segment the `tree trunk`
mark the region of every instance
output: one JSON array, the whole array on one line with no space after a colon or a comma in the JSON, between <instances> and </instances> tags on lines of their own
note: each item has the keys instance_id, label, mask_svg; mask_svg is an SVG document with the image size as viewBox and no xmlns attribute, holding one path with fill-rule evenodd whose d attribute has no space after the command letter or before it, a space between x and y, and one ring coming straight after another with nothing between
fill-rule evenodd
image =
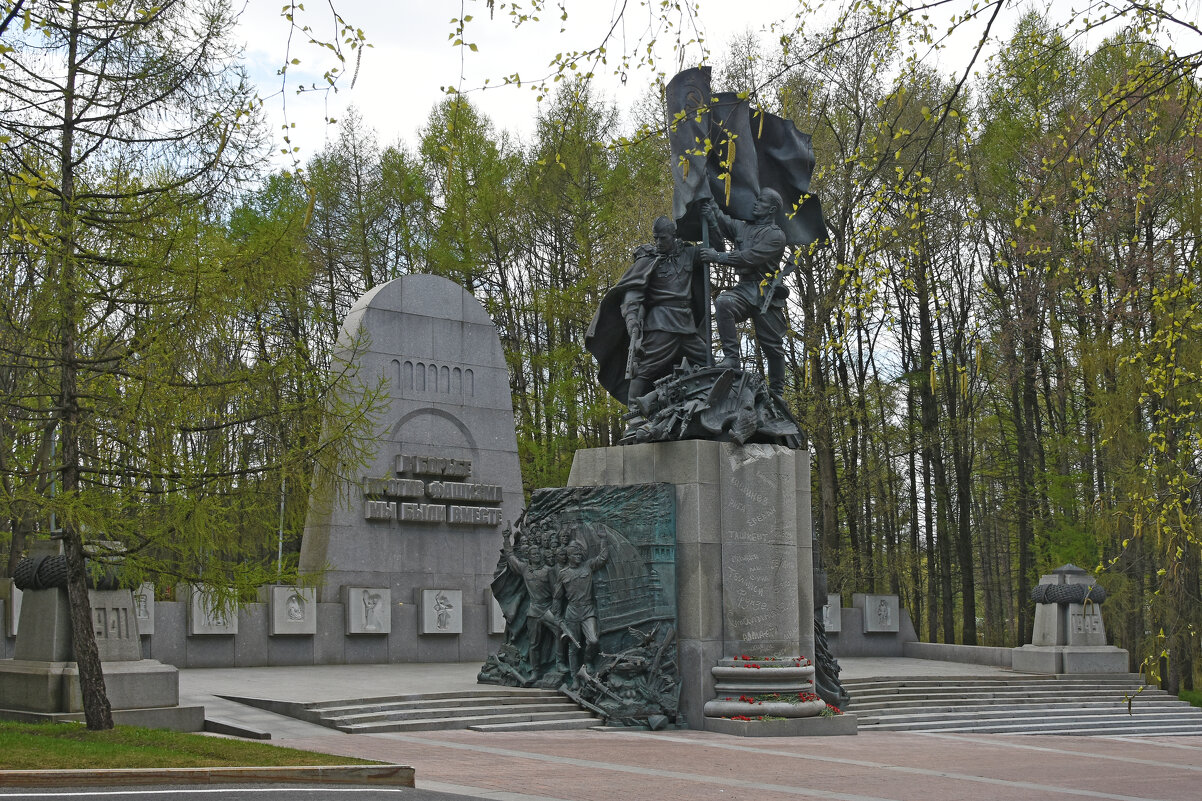
<instances>
[{"instance_id":1,"label":"tree trunk","mask_svg":"<svg viewBox=\"0 0 1202 801\"><path fill-rule=\"evenodd\" d=\"M63 125L60 159L62 194L59 212L61 313L59 337L61 363L59 417L61 437L61 495L69 500L80 493L81 458L79 443L80 407L77 346L78 338L75 250L74 167L74 90L78 67L77 58L80 0L74 0L64 96ZM87 586L82 537L72 513L63 514L63 539L68 568L68 592L73 649L78 671L87 728L93 730L112 729L113 722L95 636Z\"/></svg>"}]
</instances>

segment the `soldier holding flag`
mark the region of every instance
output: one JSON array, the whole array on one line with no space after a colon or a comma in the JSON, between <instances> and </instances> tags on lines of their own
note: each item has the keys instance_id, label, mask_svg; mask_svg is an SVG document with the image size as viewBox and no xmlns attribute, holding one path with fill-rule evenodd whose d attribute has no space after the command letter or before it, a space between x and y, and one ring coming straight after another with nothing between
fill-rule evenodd
<instances>
[{"instance_id":1,"label":"soldier holding flag","mask_svg":"<svg viewBox=\"0 0 1202 801\"><path fill-rule=\"evenodd\" d=\"M719 252L710 247L701 249L701 258L709 262L733 267L739 279L736 286L721 293L715 301L716 325L724 356L721 366L741 369L738 323L751 318L757 340L766 360L769 390L779 395L784 387L784 336L787 330L783 307L788 290L771 280L777 274L786 244L785 234L774 220L782 202L779 194L771 188L761 190L753 206L751 222L734 219L707 203L704 213L709 224L735 243L729 252Z\"/></svg>"},{"instance_id":2,"label":"soldier holding flag","mask_svg":"<svg viewBox=\"0 0 1202 801\"><path fill-rule=\"evenodd\" d=\"M715 302L718 332L724 355L723 367L741 367L737 323L750 318L767 364L769 389L779 394L784 384L785 289L781 284L781 259L786 247L825 241L826 234L819 200L808 192L814 159L810 137L798 131L791 121L750 107L746 98L730 92L712 93L709 66L681 71L668 84L666 94L671 121L669 134L673 163L675 216L682 236L703 241L702 258L708 262L733 267L739 279L735 287L720 294ZM733 242L733 251L720 253L722 237ZM711 233L720 234L715 249L708 246Z\"/></svg>"},{"instance_id":3,"label":"soldier holding flag","mask_svg":"<svg viewBox=\"0 0 1202 801\"><path fill-rule=\"evenodd\" d=\"M630 403L651 389L654 381L668 374L684 359L694 366L705 366L710 358L710 334L705 319L709 301L701 272L700 248L677 239L676 225L671 218L660 216L653 224L654 245L643 245L635 251L633 264L603 299L586 336L586 348L596 356L600 365L599 380L621 402Z\"/></svg>"}]
</instances>

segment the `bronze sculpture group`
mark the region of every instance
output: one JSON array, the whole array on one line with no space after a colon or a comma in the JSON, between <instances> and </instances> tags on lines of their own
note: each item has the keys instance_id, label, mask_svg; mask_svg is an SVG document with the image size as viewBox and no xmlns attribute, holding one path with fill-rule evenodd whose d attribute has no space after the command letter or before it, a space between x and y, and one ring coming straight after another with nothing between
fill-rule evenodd
<instances>
[{"instance_id":1,"label":"bronze sculpture group","mask_svg":"<svg viewBox=\"0 0 1202 801\"><path fill-rule=\"evenodd\" d=\"M597 358L599 382L629 410L623 443L699 438L800 446L800 432L783 399L786 374L786 290L782 281L806 247L827 240L819 200L808 192L814 160L810 137L798 131L793 122L752 107L744 94L711 91L708 66L681 71L666 87L674 191L672 216L656 219L653 229L655 244L639 246L629 269L604 296L586 336L586 348ZM743 370L739 324L750 319L768 377ZM710 266L733 275L733 284L713 293ZM711 303L723 359L714 364Z\"/></svg>"},{"instance_id":2,"label":"bronze sculpture group","mask_svg":"<svg viewBox=\"0 0 1202 801\"><path fill-rule=\"evenodd\" d=\"M710 91L708 67L681 71L666 87L675 186L672 216L659 216L652 225L652 243L636 247L631 265L603 297L587 333L584 346L597 358L599 383L629 410L620 445L696 438L801 447L801 432L782 396L786 385L787 291L782 281L807 247L827 239L820 204L808 191L814 160L810 140L788 120L751 108L745 96ZM675 598L669 615L655 603L639 607L634 625L622 620L614 603L640 591L637 586L616 583L617 567L639 566L641 585L659 581L645 554L631 552L628 531L606 530L597 521L613 522L609 506L586 527L560 522L563 511L544 496L548 506L531 514L532 523L505 532L502 556L491 587L507 621L505 645L484 664L481 682L557 688L607 720L658 727L675 721L680 689L675 657ZM744 370L740 324L750 320L767 373ZM830 653L819 653L819 687L825 697L845 701ZM731 280L715 292L710 268ZM723 358L714 359L714 323ZM599 616L594 574L604 596ZM826 645L820 622L815 629L820 645ZM553 492L589 492L588 487ZM674 541L674 516L667 536Z\"/></svg>"},{"instance_id":3,"label":"bronze sculpture group","mask_svg":"<svg viewBox=\"0 0 1202 801\"><path fill-rule=\"evenodd\" d=\"M799 432L782 399L785 376L785 288L780 286L781 262L787 244L785 234L774 220L784 204L777 191L766 187L758 193L749 222L734 218L707 202L702 210L708 229L732 242L729 251L680 240L674 220L660 216L653 225L654 244L637 247L633 264L603 299L588 332L585 345L598 359L601 384L630 409L624 443L697 437L766 442L798 446ZM715 366L711 344L709 264L732 268L738 282L718 293L713 301L723 359ZM767 366L768 381L743 371L738 323L750 319Z\"/></svg>"},{"instance_id":4,"label":"bronze sculpture group","mask_svg":"<svg viewBox=\"0 0 1202 801\"><path fill-rule=\"evenodd\" d=\"M675 653L674 541L675 537L675 493L669 485L654 484L637 486L570 488L536 491L521 518L503 531L501 555L490 589L506 620L505 643L487 659L478 677L484 683L557 689L608 721L634 725L666 725L675 720L680 686Z\"/></svg>"}]
</instances>

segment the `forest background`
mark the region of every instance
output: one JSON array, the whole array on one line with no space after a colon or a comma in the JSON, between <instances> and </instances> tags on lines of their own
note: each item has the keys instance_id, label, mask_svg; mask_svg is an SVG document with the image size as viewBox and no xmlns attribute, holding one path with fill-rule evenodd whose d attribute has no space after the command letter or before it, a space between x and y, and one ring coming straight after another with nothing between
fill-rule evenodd
<instances>
[{"instance_id":1,"label":"forest background","mask_svg":"<svg viewBox=\"0 0 1202 801\"><path fill-rule=\"evenodd\" d=\"M924 640L1016 647L1029 637L1034 609L1027 594L1040 575L1068 561L1101 572L1112 639L1175 691L1194 687L1201 620L1198 476L1202 454L1202 305L1199 57L1163 48L1158 26L1194 24L1137 8L1110 38L1086 46L1055 22L1029 13L974 70L943 74L919 58L929 28L865 7L826 28L785 30L772 51L746 35L714 55L716 90L733 90L812 133L818 161L812 189L823 200L831 245L799 254L789 279L789 400L814 456L815 533L835 592L897 592ZM95 159L53 159L32 146L47 131L4 129L0 349L0 500L6 525L0 573L9 574L32 535L70 524L88 541L122 542L128 579L191 580L242 586L293 576L312 481L354 473L367 408L342 409L322 427L342 374L330 357L342 318L361 293L405 273L435 273L455 280L479 298L497 325L509 364L525 489L564 485L575 449L612 444L622 434L621 408L601 390L582 340L596 305L672 201L666 123L659 87L622 114L579 77L552 84L530 135L500 131L463 95L434 106L415 146L382 144L352 111L324 150L289 170L269 172L260 123L234 57L207 52L236 87L205 114L239 122L206 145L180 135L189 158L154 142L129 158L130 130L113 127Z\"/></svg>"}]
</instances>

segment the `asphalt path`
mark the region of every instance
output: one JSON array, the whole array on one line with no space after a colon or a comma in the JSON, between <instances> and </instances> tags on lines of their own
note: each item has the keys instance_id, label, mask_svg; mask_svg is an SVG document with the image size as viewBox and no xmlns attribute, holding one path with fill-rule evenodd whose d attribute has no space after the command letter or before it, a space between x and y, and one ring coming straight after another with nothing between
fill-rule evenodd
<instances>
[{"instance_id":1,"label":"asphalt path","mask_svg":"<svg viewBox=\"0 0 1202 801\"><path fill-rule=\"evenodd\" d=\"M187 786L176 785L91 788L30 788L26 790L0 788L0 801L14 799L46 801L166 801L237 801L326 801L480 801L481 797L447 793L411 788L363 788L322 785L249 785Z\"/></svg>"}]
</instances>

